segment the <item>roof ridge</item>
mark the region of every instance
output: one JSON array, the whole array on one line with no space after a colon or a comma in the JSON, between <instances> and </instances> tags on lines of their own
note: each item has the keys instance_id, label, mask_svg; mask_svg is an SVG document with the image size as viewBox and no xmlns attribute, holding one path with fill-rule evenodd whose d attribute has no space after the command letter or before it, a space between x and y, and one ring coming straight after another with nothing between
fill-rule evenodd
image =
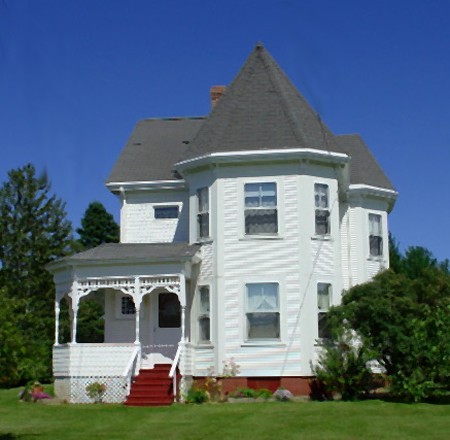
<instances>
[{"instance_id":1,"label":"roof ridge","mask_svg":"<svg viewBox=\"0 0 450 440\"><path fill-rule=\"evenodd\" d=\"M277 64L269 52L261 45L261 58L263 63L268 67L267 71L272 84L276 85L279 91L279 97L282 102L281 108L286 115L288 121L296 138L298 138L301 146L305 143L304 137L298 128L292 107L292 106L287 97L286 92L280 81L281 77L286 77L282 79L287 79L286 76L282 70ZM274 69L277 71L278 75L275 75ZM295 92L299 95L298 91L296 89Z\"/></svg>"}]
</instances>

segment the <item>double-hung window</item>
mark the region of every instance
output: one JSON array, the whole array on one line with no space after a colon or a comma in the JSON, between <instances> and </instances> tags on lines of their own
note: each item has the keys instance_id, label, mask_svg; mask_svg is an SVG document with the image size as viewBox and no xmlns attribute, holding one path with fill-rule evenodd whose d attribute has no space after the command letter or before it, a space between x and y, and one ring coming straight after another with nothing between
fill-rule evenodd
<instances>
[{"instance_id":1,"label":"double-hung window","mask_svg":"<svg viewBox=\"0 0 450 440\"><path fill-rule=\"evenodd\" d=\"M201 238L209 237L209 194L208 187L204 187L197 190L197 215L198 233L198 237Z\"/></svg>"},{"instance_id":2,"label":"double-hung window","mask_svg":"<svg viewBox=\"0 0 450 440\"><path fill-rule=\"evenodd\" d=\"M318 320L318 337L321 339L330 338L330 333L328 323L327 316L331 303L331 284L327 283L318 283L317 288L317 298Z\"/></svg>"},{"instance_id":3,"label":"double-hung window","mask_svg":"<svg viewBox=\"0 0 450 440\"><path fill-rule=\"evenodd\" d=\"M207 343L211 341L210 334L210 291L208 286L202 286L199 288L198 307L198 343Z\"/></svg>"},{"instance_id":4,"label":"double-hung window","mask_svg":"<svg viewBox=\"0 0 450 440\"><path fill-rule=\"evenodd\" d=\"M279 295L279 287L278 283L254 283L246 285L246 340L280 340L280 318Z\"/></svg>"},{"instance_id":5,"label":"double-hung window","mask_svg":"<svg viewBox=\"0 0 450 440\"><path fill-rule=\"evenodd\" d=\"M315 235L325 235L330 234L330 222L329 199L329 189L328 185L324 184L315 184L314 187L315 209Z\"/></svg>"},{"instance_id":6,"label":"double-hung window","mask_svg":"<svg viewBox=\"0 0 450 440\"><path fill-rule=\"evenodd\" d=\"M253 235L276 234L278 230L277 199L277 190L275 181L265 183L248 183L244 185L245 201L245 235Z\"/></svg>"},{"instance_id":7,"label":"double-hung window","mask_svg":"<svg viewBox=\"0 0 450 440\"><path fill-rule=\"evenodd\" d=\"M382 227L382 220L381 215L377 214L369 214L369 240L370 256L378 257L383 255L383 250Z\"/></svg>"}]
</instances>

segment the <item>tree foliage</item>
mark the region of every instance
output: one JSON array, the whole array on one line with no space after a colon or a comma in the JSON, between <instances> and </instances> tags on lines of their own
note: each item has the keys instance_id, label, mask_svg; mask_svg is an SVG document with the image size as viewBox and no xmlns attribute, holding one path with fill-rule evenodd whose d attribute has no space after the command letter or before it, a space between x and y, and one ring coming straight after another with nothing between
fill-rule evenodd
<instances>
[{"instance_id":1,"label":"tree foliage","mask_svg":"<svg viewBox=\"0 0 450 440\"><path fill-rule=\"evenodd\" d=\"M9 385L18 383L31 379L44 379L51 376L51 348L53 341L54 303L54 287L51 275L45 269L46 264L71 252L72 238L72 227L66 216L64 203L54 195L50 194L50 185L45 174L37 177L34 165L28 164L21 168L11 170L8 174L9 179L0 188L0 281L3 288L0 300L2 314L7 313L6 319L0 319L1 348L5 353L9 366L0 365L0 374L9 378ZM10 349L15 346L14 354Z\"/></svg>"},{"instance_id":2,"label":"tree foliage","mask_svg":"<svg viewBox=\"0 0 450 440\"><path fill-rule=\"evenodd\" d=\"M444 394L450 392L450 275L448 269L448 262L438 263L429 250L419 247L409 247L397 263L394 270L389 270L379 274L370 282L353 287L343 297L342 305L331 310L329 318L337 329L348 326L358 334L366 348L386 371L391 387L391 392L400 397L417 401Z\"/></svg>"},{"instance_id":3,"label":"tree foliage","mask_svg":"<svg viewBox=\"0 0 450 440\"><path fill-rule=\"evenodd\" d=\"M115 243L119 242L120 236L120 232L118 224L114 220L113 216L106 210L102 203L94 200L87 208L81 221L81 228L76 229L80 237L78 242L86 249L92 248L104 243Z\"/></svg>"}]
</instances>

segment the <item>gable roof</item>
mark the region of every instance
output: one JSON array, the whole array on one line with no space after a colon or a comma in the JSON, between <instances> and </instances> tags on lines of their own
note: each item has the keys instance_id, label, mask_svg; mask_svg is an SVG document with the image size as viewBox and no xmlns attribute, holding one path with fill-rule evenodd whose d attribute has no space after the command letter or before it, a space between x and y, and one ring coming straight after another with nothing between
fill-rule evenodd
<instances>
[{"instance_id":1,"label":"gable roof","mask_svg":"<svg viewBox=\"0 0 450 440\"><path fill-rule=\"evenodd\" d=\"M235 79L215 106L182 157L184 160L214 152L228 152L244 150L281 149L292 148L311 148L328 151L339 151L332 134L297 90L264 47L259 43L250 55Z\"/></svg>"},{"instance_id":2,"label":"gable roof","mask_svg":"<svg viewBox=\"0 0 450 440\"><path fill-rule=\"evenodd\" d=\"M142 182L162 180L176 180L172 173L173 167L185 150L188 142L192 139L206 118L200 117L185 118L145 119L138 122L119 158L107 179L107 183L118 182Z\"/></svg>"}]
</instances>

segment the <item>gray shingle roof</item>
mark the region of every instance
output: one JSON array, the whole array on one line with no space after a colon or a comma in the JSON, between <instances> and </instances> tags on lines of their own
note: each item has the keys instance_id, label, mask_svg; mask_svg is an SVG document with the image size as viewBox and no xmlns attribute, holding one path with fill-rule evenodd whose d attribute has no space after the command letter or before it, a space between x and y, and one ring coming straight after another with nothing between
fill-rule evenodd
<instances>
[{"instance_id":1,"label":"gray shingle roof","mask_svg":"<svg viewBox=\"0 0 450 440\"><path fill-rule=\"evenodd\" d=\"M134 182L168 180L175 180L173 173L174 164L180 161L216 152L230 152L244 150L283 149L290 148L314 148L319 150L346 153L352 157L351 166L351 183L360 183L390 189L394 188L361 138L356 135L334 136L286 76L264 47L258 43L235 79L215 106L208 117L156 119L145 119L138 123L106 182Z\"/></svg>"},{"instance_id":2,"label":"gray shingle roof","mask_svg":"<svg viewBox=\"0 0 450 440\"><path fill-rule=\"evenodd\" d=\"M204 117L186 118L146 119L139 121L135 127L127 143L108 178L106 183L115 182L169 180L175 179L172 174L173 166L178 160L187 146L186 142L190 141L204 121Z\"/></svg>"},{"instance_id":3,"label":"gray shingle roof","mask_svg":"<svg viewBox=\"0 0 450 440\"><path fill-rule=\"evenodd\" d=\"M350 169L350 184L364 184L394 190L394 188L392 184L361 137L356 134L349 134L347 135L340 135L336 136L337 143L341 151L351 156Z\"/></svg>"},{"instance_id":4,"label":"gray shingle roof","mask_svg":"<svg viewBox=\"0 0 450 440\"><path fill-rule=\"evenodd\" d=\"M107 243L86 251L82 252L66 257L58 261L70 261L77 262L98 260L99 261L112 262L115 260L143 260L147 261L156 260L180 261L188 259L194 256L196 252L200 249L200 245L191 245L187 243Z\"/></svg>"},{"instance_id":5,"label":"gray shingle roof","mask_svg":"<svg viewBox=\"0 0 450 440\"><path fill-rule=\"evenodd\" d=\"M333 135L317 116L313 110L262 45L258 44L250 55L235 79L215 106L184 154L182 159L187 159L213 152L226 152L244 150L250 150L296 148L313 148L324 150L337 151Z\"/></svg>"}]
</instances>

